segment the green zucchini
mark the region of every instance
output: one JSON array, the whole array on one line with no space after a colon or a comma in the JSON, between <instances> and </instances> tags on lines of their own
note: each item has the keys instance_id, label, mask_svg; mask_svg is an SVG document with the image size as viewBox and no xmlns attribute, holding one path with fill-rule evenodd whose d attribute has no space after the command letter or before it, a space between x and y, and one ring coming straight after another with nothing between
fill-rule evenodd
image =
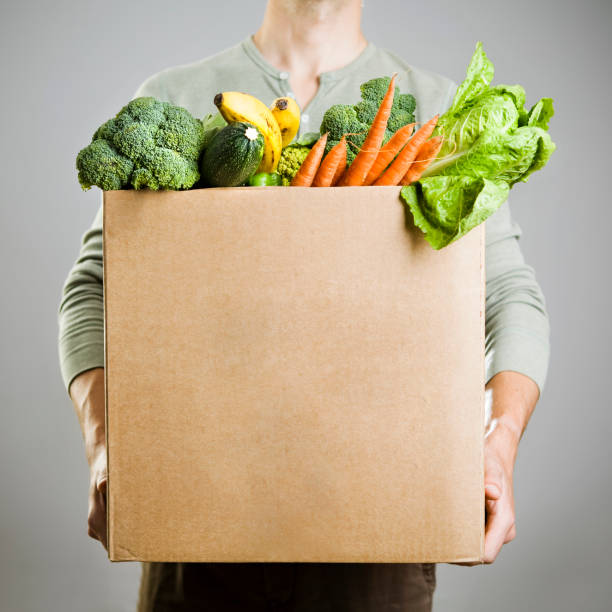
<instances>
[{"instance_id":1,"label":"green zucchini","mask_svg":"<svg viewBox=\"0 0 612 612\"><path fill-rule=\"evenodd\" d=\"M244 184L257 169L261 161L264 150L264 139L261 133L252 124L244 122L232 122L217 132L212 138L202 157L201 164L201 174L204 181L207 185L218 187L232 187Z\"/></svg>"}]
</instances>

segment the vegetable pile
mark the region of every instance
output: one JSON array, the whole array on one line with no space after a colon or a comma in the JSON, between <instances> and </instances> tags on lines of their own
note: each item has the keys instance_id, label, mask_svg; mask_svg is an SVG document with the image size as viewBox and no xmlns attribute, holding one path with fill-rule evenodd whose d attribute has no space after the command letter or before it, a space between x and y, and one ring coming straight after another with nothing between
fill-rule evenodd
<instances>
[{"instance_id":1,"label":"vegetable pile","mask_svg":"<svg viewBox=\"0 0 612 612\"><path fill-rule=\"evenodd\" d=\"M268 106L248 93L230 91L217 94L213 101L218 111L200 120L181 107L149 97L135 98L95 131L91 143L79 152L76 161L80 185L86 190L95 185L104 190L127 189L177 190L204 187L267 186L319 187L364 186L402 186L400 196L434 250L450 244L487 219L507 198L510 188L544 166L556 148L547 131L554 110L551 98L543 98L527 112L525 90L519 85L490 86L495 70L478 42L466 75L449 109L441 116L435 115L415 130L415 96L401 92L396 84L397 75L372 79L361 85L361 100L353 105L337 104L325 111L319 132L296 137L300 123L300 108L293 98L277 98Z\"/></svg>"}]
</instances>

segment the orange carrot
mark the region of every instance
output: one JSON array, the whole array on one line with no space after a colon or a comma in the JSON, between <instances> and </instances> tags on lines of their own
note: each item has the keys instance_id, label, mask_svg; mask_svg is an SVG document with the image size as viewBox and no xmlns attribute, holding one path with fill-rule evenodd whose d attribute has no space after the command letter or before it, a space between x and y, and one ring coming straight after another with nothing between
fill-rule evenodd
<instances>
[{"instance_id":1,"label":"orange carrot","mask_svg":"<svg viewBox=\"0 0 612 612\"><path fill-rule=\"evenodd\" d=\"M422 174L429 165L436 157L442 146L443 141L441 137L437 136L427 141L423 144L408 171L400 181L400 185L408 185L420 178Z\"/></svg>"},{"instance_id":2,"label":"orange carrot","mask_svg":"<svg viewBox=\"0 0 612 612\"><path fill-rule=\"evenodd\" d=\"M346 139L344 136L328 153L323 159L311 185L317 187L327 187L331 186L337 169L339 165L346 161Z\"/></svg>"},{"instance_id":3,"label":"orange carrot","mask_svg":"<svg viewBox=\"0 0 612 612\"><path fill-rule=\"evenodd\" d=\"M290 183L290 186L300 186L307 187L311 186L317 171L323 155L328 137L328 133L326 131L313 146Z\"/></svg>"},{"instance_id":4,"label":"orange carrot","mask_svg":"<svg viewBox=\"0 0 612 612\"><path fill-rule=\"evenodd\" d=\"M415 124L411 123L402 127L396 131L389 141L383 146L377 156L375 161L365 179L364 185L371 185L379 176L383 172L387 166L408 141L412 133Z\"/></svg>"},{"instance_id":5,"label":"orange carrot","mask_svg":"<svg viewBox=\"0 0 612 612\"><path fill-rule=\"evenodd\" d=\"M344 156L338 165L331 183L331 186L336 186L345 172L347 167L346 150Z\"/></svg>"},{"instance_id":6,"label":"orange carrot","mask_svg":"<svg viewBox=\"0 0 612 612\"><path fill-rule=\"evenodd\" d=\"M362 185L367 175L375 161L380 149L385 133L393 101L397 73L394 73L392 77L387 91L380 104L374 120L373 120L361 149L341 179L338 185L349 186Z\"/></svg>"},{"instance_id":7,"label":"orange carrot","mask_svg":"<svg viewBox=\"0 0 612 612\"><path fill-rule=\"evenodd\" d=\"M421 127L404 147L392 163L374 183L374 186L397 185L406 173L414 160L424 142L431 136L440 115L436 115Z\"/></svg>"}]
</instances>

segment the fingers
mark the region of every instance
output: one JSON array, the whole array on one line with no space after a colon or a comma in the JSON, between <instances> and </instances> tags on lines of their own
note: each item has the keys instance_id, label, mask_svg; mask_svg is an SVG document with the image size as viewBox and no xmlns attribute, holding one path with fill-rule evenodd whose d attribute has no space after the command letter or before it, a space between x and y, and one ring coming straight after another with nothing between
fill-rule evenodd
<instances>
[{"instance_id":1,"label":"fingers","mask_svg":"<svg viewBox=\"0 0 612 612\"><path fill-rule=\"evenodd\" d=\"M489 500L485 501L488 515L485 531L485 549L483 563L488 564L493 563L504 544L512 540L516 534L514 513L509 499L502 495L499 500Z\"/></svg>"},{"instance_id":2,"label":"fingers","mask_svg":"<svg viewBox=\"0 0 612 612\"><path fill-rule=\"evenodd\" d=\"M486 518L484 551L482 564L493 564L503 545L513 540L516 536L513 489L513 454L506 443L502 444L503 438L497 438L495 433L487 438L485 446L484 465L485 479L484 483L485 509ZM455 565L472 566L479 564L472 562L459 562Z\"/></svg>"},{"instance_id":3,"label":"fingers","mask_svg":"<svg viewBox=\"0 0 612 612\"><path fill-rule=\"evenodd\" d=\"M106 500L107 482L107 478L105 473L102 478L98 478L96 483L96 487L99 492L101 493L104 498L104 502Z\"/></svg>"},{"instance_id":4,"label":"fingers","mask_svg":"<svg viewBox=\"0 0 612 612\"><path fill-rule=\"evenodd\" d=\"M488 462L485 468L485 499L496 500L500 498L503 489L504 475L502 467L495 462Z\"/></svg>"},{"instance_id":5,"label":"fingers","mask_svg":"<svg viewBox=\"0 0 612 612\"><path fill-rule=\"evenodd\" d=\"M472 567L476 565L480 565L483 563L479 562L450 562L449 564L461 566Z\"/></svg>"},{"instance_id":6,"label":"fingers","mask_svg":"<svg viewBox=\"0 0 612 612\"><path fill-rule=\"evenodd\" d=\"M485 483L485 499L498 500L501 495L501 489L499 485L495 482Z\"/></svg>"},{"instance_id":7,"label":"fingers","mask_svg":"<svg viewBox=\"0 0 612 612\"><path fill-rule=\"evenodd\" d=\"M107 548L106 509L106 480L103 480L98 487L93 480L90 487L88 511L88 535L94 539L99 540L106 550Z\"/></svg>"},{"instance_id":8,"label":"fingers","mask_svg":"<svg viewBox=\"0 0 612 612\"><path fill-rule=\"evenodd\" d=\"M486 502L488 516L485 531L485 553L482 563L478 562L456 562L450 564L470 567L482 564L490 564L494 562L504 544L511 542L516 536L516 528L514 514L510 505L494 500L489 500Z\"/></svg>"},{"instance_id":9,"label":"fingers","mask_svg":"<svg viewBox=\"0 0 612 612\"><path fill-rule=\"evenodd\" d=\"M516 536L516 526L514 523L508 532L504 541L504 545L512 541Z\"/></svg>"}]
</instances>

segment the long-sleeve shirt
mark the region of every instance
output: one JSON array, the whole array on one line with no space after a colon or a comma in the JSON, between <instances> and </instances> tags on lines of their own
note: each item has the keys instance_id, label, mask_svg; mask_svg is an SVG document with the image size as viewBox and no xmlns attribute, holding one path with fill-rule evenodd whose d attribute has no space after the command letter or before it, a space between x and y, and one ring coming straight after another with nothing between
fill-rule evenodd
<instances>
[{"instance_id":1,"label":"long-sleeve shirt","mask_svg":"<svg viewBox=\"0 0 612 612\"><path fill-rule=\"evenodd\" d=\"M526 263L519 245L522 230L512 218L508 200L485 223L486 302L485 307L485 378L487 382L499 371L510 370L529 376L543 390L547 374L550 348L549 320L544 297L533 268ZM151 76L136 91L135 96L152 96L184 107L198 118L216 110L212 103L215 93L234 90L248 92L268 103L279 96L291 96L289 74L274 67L261 54L250 36L238 44L215 55L196 62L166 69ZM92 224L83 236L79 255L65 282L59 310L59 354L62 377L67 390L75 377L86 370L104 366L104 343L102 209L101 204ZM320 74L317 94L302 112L300 134L318 130L325 110L334 104L352 104L360 99L360 84L372 78L398 73L397 84L402 93L412 93L416 100L415 120L420 124L449 107L457 86L455 82L441 75L412 66L394 54L370 42L356 59L339 69Z\"/></svg>"}]
</instances>

